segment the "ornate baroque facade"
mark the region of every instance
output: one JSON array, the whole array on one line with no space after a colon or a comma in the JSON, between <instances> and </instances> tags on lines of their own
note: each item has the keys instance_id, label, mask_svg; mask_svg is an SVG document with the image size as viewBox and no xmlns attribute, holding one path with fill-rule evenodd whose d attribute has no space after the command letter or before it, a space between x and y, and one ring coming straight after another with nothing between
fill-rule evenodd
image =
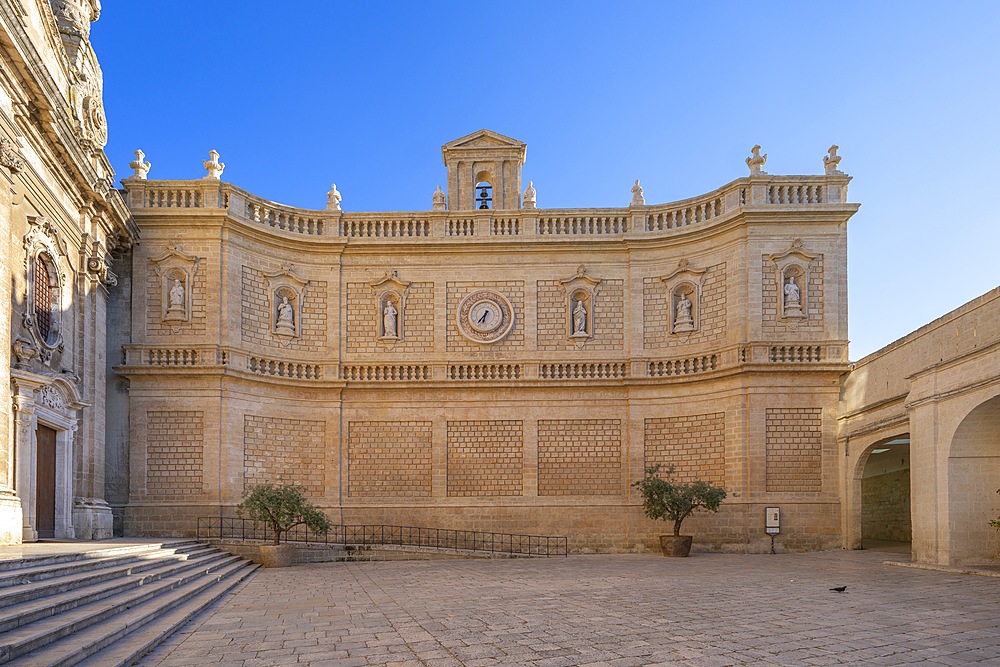
<instances>
[{"instance_id":1,"label":"ornate baroque facade","mask_svg":"<svg viewBox=\"0 0 1000 667\"><path fill-rule=\"evenodd\" d=\"M661 528L644 518L632 484L650 464L672 465L681 479L707 478L729 490L721 513L690 522L702 548L765 551L764 507L781 507L780 549L859 547L868 539L911 540L915 560L944 563L997 562L995 486L1000 464L1000 291L994 290L853 365L847 354L846 223L855 211L835 146L824 159L822 176L771 176L758 145L747 159L750 174L703 195L675 203L646 205L640 182L616 209L541 209L534 185L520 178L527 147L518 141L484 129L443 146L447 188L434 191L427 212L345 213L336 185L321 212L279 206L221 180L225 165L212 150L200 181L155 181L140 150L120 191L106 156L101 72L88 39L100 9L98 0L0 0L0 298L11 307L0 320L1 402L11 407L0 422L0 544L54 538L102 539L115 534L191 535L198 515L231 515L246 486L267 480L299 483L335 520L567 535L574 550L628 550L651 546Z\"/></svg>"},{"instance_id":2,"label":"ornate baroque facade","mask_svg":"<svg viewBox=\"0 0 1000 667\"><path fill-rule=\"evenodd\" d=\"M113 172L103 150L107 137L103 108L101 71L89 41L90 23L99 16L99 0L56 0L49 2L0 2L2 32L0 68L0 301L9 304L9 315L0 319L0 342L11 354L0 355L0 372L10 380L0 385L0 402L11 408L0 422L0 543L49 538L103 539L112 535L112 512L105 499L106 308L109 291L115 289L116 277L109 267L112 253L131 244L136 233L120 193L113 186Z\"/></svg>"},{"instance_id":3,"label":"ornate baroque facade","mask_svg":"<svg viewBox=\"0 0 1000 667\"><path fill-rule=\"evenodd\" d=\"M643 517L632 483L657 462L674 467L682 479L704 478L725 486L731 494L719 516L701 518L698 533L718 549L769 549L763 529L764 506L780 504L788 521L788 548L820 548L841 544L836 434L840 376L847 368L846 295L846 222L858 207L846 202L848 177L836 169L835 148L823 176L767 175L758 147L748 159L750 174L702 196L671 204L647 205L638 182L626 208L556 210L537 208L535 189L520 182L526 144L485 129L444 145L448 192L434 192L429 212L345 213L335 186L325 211L300 210L275 204L222 181L217 153L209 157L204 180L151 181L141 156L124 182L126 199L144 239L116 269L129 287L115 298L113 319L131 330L110 336L109 357L125 346L116 374L128 381L111 400L115 422L109 456L131 472L119 498L126 533L190 532L197 517L231 513L247 485L267 480L301 483L337 520L570 535L572 548L613 550L651 543L660 529Z\"/></svg>"}]
</instances>

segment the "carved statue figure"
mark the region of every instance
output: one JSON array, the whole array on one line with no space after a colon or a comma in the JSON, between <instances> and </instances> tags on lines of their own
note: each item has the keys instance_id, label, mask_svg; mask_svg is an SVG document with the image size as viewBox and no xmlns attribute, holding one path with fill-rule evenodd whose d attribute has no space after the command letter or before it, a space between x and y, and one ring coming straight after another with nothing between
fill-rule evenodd
<instances>
[{"instance_id":1,"label":"carved statue figure","mask_svg":"<svg viewBox=\"0 0 1000 667\"><path fill-rule=\"evenodd\" d=\"M389 338L393 338L397 337L397 311L390 300L386 302L383 313L383 336Z\"/></svg>"},{"instance_id":2,"label":"carved statue figure","mask_svg":"<svg viewBox=\"0 0 1000 667\"><path fill-rule=\"evenodd\" d=\"M573 333L574 335L587 333L586 323L587 317L587 311L582 300L577 300L577 304L574 310Z\"/></svg>"},{"instance_id":3,"label":"carved statue figure","mask_svg":"<svg viewBox=\"0 0 1000 667\"><path fill-rule=\"evenodd\" d=\"M828 151L828 155L823 158L826 175L835 175L844 173L839 170L839 164L842 158L837 153L839 146L833 144Z\"/></svg>"},{"instance_id":4,"label":"carved statue figure","mask_svg":"<svg viewBox=\"0 0 1000 667\"><path fill-rule=\"evenodd\" d=\"M203 164L208 174L203 179L210 179L219 180L225 168L225 164L218 161L220 154L213 149L209 152L210 160L204 160Z\"/></svg>"},{"instance_id":5,"label":"carved statue figure","mask_svg":"<svg viewBox=\"0 0 1000 667\"><path fill-rule=\"evenodd\" d=\"M536 192L533 186L533 181L529 181L529 185L524 192L523 207L526 209L532 209L536 208Z\"/></svg>"},{"instance_id":6,"label":"carved statue figure","mask_svg":"<svg viewBox=\"0 0 1000 667\"><path fill-rule=\"evenodd\" d=\"M282 301L277 308L277 315L276 328L280 331L288 333L294 333L294 308L289 302L288 297L282 297Z\"/></svg>"},{"instance_id":7,"label":"carved statue figure","mask_svg":"<svg viewBox=\"0 0 1000 667\"><path fill-rule=\"evenodd\" d=\"M746 163L750 170L751 176L760 175L765 175L768 173L763 170L763 165L766 164L767 158L767 154L760 155L761 147L760 145L755 145L751 150L752 155L746 159Z\"/></svg>"},{"instance_id":8,"label":"carved statue figure","mask_svg":"<svg viewBox=\"0 0 1000 667\"><path fill-rule=\"evenodd\" d=\"M341 211L341 205L342 197L337 188L335 183L331 185L331 189L327 194L327 202L326 209L332 211Z\"/></svg>"},{"instance_id":9,"label":"carved statue figure","mask_svg":"<svg viewBox=\"0 0 1000 667\"><path fill-rule=\"evenodd\" d=\"M800 305L800 290L795 279L795 276L789 275L786 283L783 289L785 297L785 302L786 308L798 308Z\"/></svg>"},{"instance_id":10,"label":"carved statue figure","mask_svg":"<svg viewBox=\"0 0 1000 667\"><path fill-rule=\"evenodd\" d=\"M174 279L173 285L168 292L168 311L183 311L185 304L185 289L180 279Z\"/></svg>"},{"instance_id":11,"label":"carved statue figure","mask_svg":"<svg viewBox=\"0 0 1000 667\"><path fill-rule=\"evenodd\" d=\"M676 305L675 313L674 328L674 332L690 331L694 331L694 322L692 316L692 310L693 304L686 293L682 293Z\"/></svg>"},{"instance_id":12,"label":"carved statue figure","mask_svg":"<svg viewBox=\"0 0 1000 667\"><path fill-rule=\"evenodd\" d=\"M639 183L639 179L636 179L634 186L631 188L632 196L631 206L644 206L645 204L643 190Z\"/></svg>"},{"instance_id":13,"label":"carved statue figure","mask_svg":"<svg viewBox=\"0 0 1000 667\"><path fill-rule=\"evenodd\" d=\"M432 197L432 210L446 210L446 196L442 189L440 184L438 184L437 188Z\"/></svg>"}]
</instances>

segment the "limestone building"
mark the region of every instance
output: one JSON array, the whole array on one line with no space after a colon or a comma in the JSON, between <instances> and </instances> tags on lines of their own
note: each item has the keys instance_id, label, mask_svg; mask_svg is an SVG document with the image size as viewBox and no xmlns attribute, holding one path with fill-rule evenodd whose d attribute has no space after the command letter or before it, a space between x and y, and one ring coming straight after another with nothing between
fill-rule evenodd
<instances>
[{"instance_id":1,"label":"limestone building","mask_svg":"<svg viewBox=\"0 0 1000 667\"><path fill-rule=\"evenodd\" d=\"M7 408L0 423L0 543L56 538L100 539L112 536L112 513L105 499L105 341L108 292L115 289L116 277L109 267L112 252L133 242L136 233L103 150L108 135L103 112L101 71L88 38L91 24L101 10L98 0L67 0L48 2L0 2L0 239L0 302L10 304L0 322L0 344L10 353L0 355L0 374L10 380L0 383L0 400Z\"/></svg>"},{"instance_id":2,"label":"limestone building","mask_svg":"<svg viewBox=\"0 0 1000 667\"><path fill-rule=\"evenodd\" d=\"M0 298L11 307L0 319L5 419L0 420L0 542L138 535L191 535L198 516L230 516L246 486L263 481L296 482L338 522L431 526L568 536L574 550L629 550L651 546L662 528L644 518L632 485L651 464L674 466L680 479L710 479L730 492L721 512L689 523L702 548L765 551L764 507L781 507L780 549L857 548L870 539L910 540L920 562L995 562L1000 546L988 520L1000 514L995 494L1000 463L1000 295L996 289L863 360L849 364L847 333L847 223L855 211L835 147L824 157L820 176L771 176L758 146L746 160L750 173L686 201L646 204L639 181L608 209L544 209L544 189L522 181L525 143L485 129L443 145L443 181L421 212L350 212L333 185L324 211L285 207L226 182L217 152L204 161L204 178L155 181L140 150L119 191L106 156L101 74L88 31L101 9L98 0L0 0Z\"/></svg>"},{"instance_id":3,"label":"limestone building","mask_svg":"<svg viewBox=\"0 0 1000 667\"><path fill-rule=\"evenodd\" d=\"M109 336L109 358L123 345L125 353L115 371L128 385L109 401L109 417L128 415L128 424L115 423L109 457L129 467L128 490L118 498L126 533L189 532L197 517L231 513L247 485L268 480L299 483L339 521L568 535L576 549L627 549L653 541L660 529L642 516L632 484L652 464L674 465L681 479L703 478L726 486L731 495L718 517L702 519L699 534L718 548L764 549L764 506L780 504L786 514L788 548L822 548L841 544L836 433L840 375L846 371L846 222L858 207L846 201L849 177L837 170L835 148L823 176L771 176L757 147L748 161L751 174L681 203L646 205L639 182L620 208L554 210L537 207L534 187L521 181L526 144L487 129L443 145L448 188L429 197L430 211L347 213L334 186L326 210L302 210L276 204L221 180L217 154L205 162L206 178L189 181L150 181L143 163L124 183L126 200L144 239L114 268L128 286L114 301L114 319L130 330Z\"/></svg>"}]
</instances>

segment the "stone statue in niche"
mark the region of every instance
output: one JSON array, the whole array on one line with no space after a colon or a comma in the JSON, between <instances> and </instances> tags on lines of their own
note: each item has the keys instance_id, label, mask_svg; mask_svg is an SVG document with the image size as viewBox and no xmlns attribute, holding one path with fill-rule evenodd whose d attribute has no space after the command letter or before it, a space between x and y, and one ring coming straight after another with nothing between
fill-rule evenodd
<instances>
[{"instance_id":1,"label":"stone statue in niche","mask_svg":"<svg viewBox=\"0 0 1000 667\"><path fill-rule=\"evenodd\" d=\"M644 206L645 204L643 189L640 185L639 179L636 179L634 186L631 189L632 195L631 206Z\"/></svg>"},{"instance_id":2,"label":"stone statue in niche","mask_svg":"<svg viewBox=\"0 0 1000 667\"><path fill-rule=\"evenodd\" d=\"M801 300L800 289L794 275L789 275L783 288L784 298L784 308L786 317L803 317L803 313L801 309Z\"/></svg>"},{"instance_id":3,"label":"stone statue in niche","mask_svg":"<svg viewBox=\"0 0 1000 667\"><path fill-rule=\"evenodd\" d=\"M589 335L587 329L587 311L582 299L576 300L576 306L573 312L573 327L572 336L577 337L585 337Z\"/></svg>"},{"instance_id":4,"label":"stone statue in niche","mask_svg":"<svg viewBox=\"0 0 1000 667\"><path fill-rule=\"evenodd\" d=\"M398 338L398 332L397 311L392 302L387 299L383 312L383 338Z\"/></svg>"},{"instance_id":5,"label":"stone statue in niche","mask_svg":"<svg viewBox=\"0 0 1000 667\"><path fill-rule=\"evenodd\" d=\"M275 327L277 333L287 335L294 335L295 331L294 322L294 309L287 296L283 296L282 301L277 308L277 317Z\"/></svg>"},{"instance_id":6,"label":"stone statue in niche","mask_svg":"<svg viewBox=\"0 0 1000 667\"><path fill-rule=\"evenodd\" d=\"M181 316L185 315L185 289L180 279L175 278L171 287L168 292L168 307L167 311L168 315Z\"/></svg>"},{"instance_id":7,"label":"stone statue in niche","mask_svg":"<svg viewBox=\"0 0 1000 667\"><path fill-rule=\"evenodd\" d=\"M676 302L674 325L674 332L686 332L694 330L694 321L692 315L693 304L686 293L680 293L680 299Z\"/></svg>"}]
</instances>

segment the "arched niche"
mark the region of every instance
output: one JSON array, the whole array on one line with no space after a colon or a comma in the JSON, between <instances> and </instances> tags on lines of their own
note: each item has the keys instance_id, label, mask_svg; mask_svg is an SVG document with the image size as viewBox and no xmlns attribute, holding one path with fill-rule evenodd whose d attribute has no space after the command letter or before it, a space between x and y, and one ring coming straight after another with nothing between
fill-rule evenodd
<instances>
[{"instance_id":1,"label":"arched niche","mask_svg":"<svg viewBox=\"0 0 1000 667\"><path fill-rule=\"evenodd\" d=\"M804 250L802 239L795 239L786 251L769 255L768 259L773 264L774 278L777 288L778 312L781 319L793 321L808 318L810 294L809 295L810 274L813 262L821 255Z\"/></svg>"},{"instance_id":2,"label":"arched niche","mask_svg":"<svg viewBox=\"0 0 1000 667\"><path fill-rule=\"evenodd\" d=\"M375 300L375 315L374 319L376 339L390 347L404 338L406 306L406 298L411 282L400 279L396 270L385 273L382 277L369 283Z\"/></svg>"},{"instance_id":3,"label":"arched niche","mask_svg":"<svg viewBox=\"0 0 1000 667\"><path fill-rule=\"evenodd\" d=\"M601 280L588 274L585 267L581 265L574 276L560 280L560 286L565 300L564 305L566 328L566 335L579 346L594 337L597 314L597 298L601 288Z\"/></svg>"},{"instance_id":4,"label":"arched niche","mask_svg":"<svg viewBox=\"0 0 1000 667\"><path fill-rule=\"evenodd\" d=\"M160 311L161 321L171 323L191 322L194 277L198 269L200 258L187 253L178 245L174 245L160 255L150 259L160 283Z\"/></svg>"},{"instance_id":5,"label":"arched niche","mask_svg":"<svg viewBox=\"0 0 1000 667\"><path fill-rule=\"evenodd\" d=\"M668 307L667 320L667 330L672 334L688 334L701 330L701 322L700 317L703 305L702 300L702 285L703 277L707 269L694 267L687 259L682 259L675 270L668 275L661 279L666 290Z\"/></svg>"},{"instance_id":6,"label":"arched niche","mask_svg":"<svg viewBox=\"0 0 1000 667\"><path fill-rule=\"evenodd\" d=\"M306 289L309 281L297 274L291 264L282 266L279 271L263 273L270 304L269 317L271 334L280 339L288 340L300 337L302 333L302 307Z\"/></svg>"}]
</instances>

